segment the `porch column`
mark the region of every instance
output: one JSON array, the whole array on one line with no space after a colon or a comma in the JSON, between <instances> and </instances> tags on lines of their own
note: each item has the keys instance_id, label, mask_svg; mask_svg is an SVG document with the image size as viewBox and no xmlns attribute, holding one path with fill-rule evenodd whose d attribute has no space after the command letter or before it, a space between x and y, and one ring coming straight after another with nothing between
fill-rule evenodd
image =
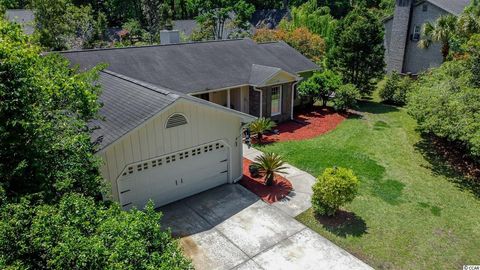
<instances>
[{"instance_id":1,"label":"porch column","mask_svg":"<svg viewBox=\"0 0 480 270\"><path fill-rule=\"evenodd\" d=\"M230 89L228 89L227 92L227 107L230 108L231 108L231 100Z\"/></svg>"}]
</instances>

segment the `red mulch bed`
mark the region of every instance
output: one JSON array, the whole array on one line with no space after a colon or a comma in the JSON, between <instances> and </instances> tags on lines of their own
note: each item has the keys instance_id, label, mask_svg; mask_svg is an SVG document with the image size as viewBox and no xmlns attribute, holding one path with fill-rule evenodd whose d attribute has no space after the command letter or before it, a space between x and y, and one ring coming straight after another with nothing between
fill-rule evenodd
<instances>
[{"instance_id":1,"label":"red mulch bed","mask_svg":"<svg viewBox=\"0 0 480 270\"><path fill-rule=\"evenodd\" d=\"M280 200L287 196L293 188L291 183L285 178L279 175L275 175L274 184L271 186L264 186L264 178L251 178L249 171L249 166L252 162L250 160L243 158L243 178L238 182L243 186L258 196L264 201L271 204Z\"/></svg>"},{"instance_id":2,"label":"red mulch bed","mask_svg":"<svg viewBox=\"0 0 480 270\"><path fill-rule=\"evenodd\" d=\"M279 134L272 134L264 135L262 143L269 143L286 141L290 141L310 139L326 133L334 129L350 115L346 114L341 114L336 112L330 108L314 107L313 111L301 113L295 116L295 121L290 121L279 124L275 129L279 131Z\"/></svg>"}]
</instances>

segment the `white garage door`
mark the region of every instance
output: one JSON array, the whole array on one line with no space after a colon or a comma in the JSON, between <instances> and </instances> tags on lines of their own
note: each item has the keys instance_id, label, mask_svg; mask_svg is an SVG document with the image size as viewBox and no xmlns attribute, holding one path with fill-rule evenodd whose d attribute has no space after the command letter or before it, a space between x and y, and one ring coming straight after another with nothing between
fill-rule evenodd
<instances>
[{"instance_id":1,"label":"white garage door","mask_svg":"<svg viewBox=\"0 0 480 270\"><path fill-rule=\"evenodd\" d=\"M179 152L128 166L117 181L119 194L120 203L124 209L129 209L135 206L141 210L151 198L154 202L156 207L178 200L228 182L228 151L224 144L220 142L216 142L210 144L199 146Z\"/></svg>"}]
</instances>

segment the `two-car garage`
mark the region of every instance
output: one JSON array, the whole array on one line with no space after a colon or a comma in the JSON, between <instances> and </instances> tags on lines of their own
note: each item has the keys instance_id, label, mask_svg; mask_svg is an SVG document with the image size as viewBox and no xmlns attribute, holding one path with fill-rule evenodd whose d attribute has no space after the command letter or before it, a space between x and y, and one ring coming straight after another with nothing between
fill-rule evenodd
<instances>
[{"instance_id":1,"label":"two-car garage","mask_svg":"<svg viewBox=\"0 0 480 270\"><path fill-rule=\"evenodd\" d=\"M109 71L102 71L100 78L102 93L99 100L104 104L99 113L106 119L92 124L95 128L91 139L100 146L97 155L102 159L101 174L111 188L110 194L104 194L106 198L120 202L124 209L137 208L141 210L150 199L158 207L226 183L234 183L242 178L242 130L246 124L255 119L255 117L197 98L136 81Z\"/></svg>"},{"instance_id":2,"label":"two-car garage","mask_svg":"<svg viewBox=\"0 0 480 270\"><path fill-rule=\"evenodd\" d=\"M228 183L229 161L228 149L223 142L216 142L208 144L202 145L138 163L129 165L124 171L117 181L120 203L124 209L129 209L134 206L141 209L151 198L157 207L192 195L219 185Z\"/></svg>"}]
</instances>

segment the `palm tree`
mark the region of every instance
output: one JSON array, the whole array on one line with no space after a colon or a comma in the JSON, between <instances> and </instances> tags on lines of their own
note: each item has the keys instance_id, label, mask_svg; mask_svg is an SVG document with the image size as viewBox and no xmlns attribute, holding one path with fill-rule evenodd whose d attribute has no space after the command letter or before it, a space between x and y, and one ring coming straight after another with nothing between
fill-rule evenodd
<instances>
[{"instance_id":1,"label":"palm tree","mask_svg":"<svg viewBox=\"0 0 480 270\"><path fill-rule=\"evenodd\" d=\"M465 37L469 37L474 34L480 32L480 1L476 0L477 1L473 1L471 5L465 9L465 11L459 16L457 25L459 33Z\"/></svg>"},{"instance_id":2,"label":"palm tree","mask_svg":"<svg viewBox=\"0 0 480 270\"><path fill-rule=\"evenodd\" d=\"M427 22L429 23L424 24L422 31L422 38L419 42L418 46L421 48L428 48L432 43L436 42L440 42L442 45L441 53L445 61L450 51L450 41L455 32L457 20L456 16L450 15L440 16L434 23Z\"/></svg>"},{"instance_id":3,"label":"palm tree","mask_svg":"<svg viewBox=\"0 0 480 270\"><path fill-rule=\"evenodd\" d=\"M270 119L262 117L261 117L256 120L250 123L249 127L251 132L257 134L257 137L258 143L261 143L262 138L264 132L270 130L276 126L275 122L274 122Z\"/></svg>"},{"instance_id":4,"label":"palm tree","mask_svg":"<svg viewBox=\"0 0 480 270\"><path fill-rule=\"evenodd\" d=\"M274 176L275 173L284 173L284 170L288 168L284 166L285 163L280 155L273 153L264 153L264 154L255 158L255 163L251 164L258 168L260 174L264 175L265 179L265 185L270 186L273 184Z\"/></svg>"}]
</instances>

